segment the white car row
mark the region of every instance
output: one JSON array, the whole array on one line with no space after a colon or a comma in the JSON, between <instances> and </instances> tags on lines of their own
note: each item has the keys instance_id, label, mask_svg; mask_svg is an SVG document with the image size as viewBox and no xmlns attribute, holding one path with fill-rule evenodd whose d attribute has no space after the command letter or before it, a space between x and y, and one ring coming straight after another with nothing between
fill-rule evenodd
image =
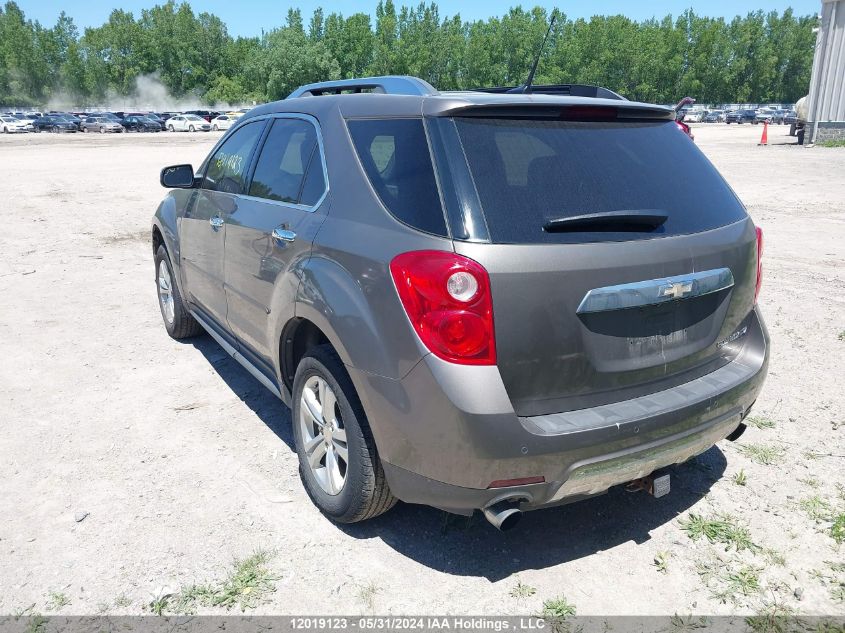
<instances>
[{"instance_id":1,"label":"white car row","mask_svg":"<svg viewBox=\"0 0 845 633\"><path fill-rule=\"evenodd\" d=\"M0 131L7 134L10 133L22 133L34 131L33 121L29 119L19 119L13 116L5 115L0 115Z\"/></svg>"}]
</instances>

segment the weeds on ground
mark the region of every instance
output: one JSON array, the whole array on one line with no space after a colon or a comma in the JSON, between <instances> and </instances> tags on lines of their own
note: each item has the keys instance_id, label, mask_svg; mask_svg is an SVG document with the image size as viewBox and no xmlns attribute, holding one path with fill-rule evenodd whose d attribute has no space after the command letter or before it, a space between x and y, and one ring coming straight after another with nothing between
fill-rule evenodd
<instances>
[{"instance_id":1,"label":"weeds on ground","mask_svg":"<svg viewBox=\"0 0 845 633\"><path fill-rule=\"evenodd\" d=\"M725 545L725 551L730 550L732 546L736 551L748 550L753 551L761 549L752 541L748 528L739 524L736 519L728 515L720 515L707 519L698 514L690 513L687 519L683 519L679 522L681 528L691 540L696 541L704 536L711 543L719 543Z\"/></svg>"},{"instance_id":2,"label":"weeds on ground","mask_svg":"<svg viewBox=\"0 0 845 633\"><path fill-rule=\"evenodd\" d=\"M520 599L524 599L532 596L536 593L536 589L529 585L523 583L518 579L516 585L511 589L510 594L512 598Z\"/></svg>"},{"instance_id":3,"label":"weeds on ground","mask_svg":"<svg viewBox=\"0 0 845 633\"><path fill-rule=\"evenodd\" d=\"M51 591L48 595L48 601L46 606L47 610L52 611L59 610L71 603L70 598L65 593L61 592Z\"/></svg>"},{"instance_id":4,"label":"weeds on ground","mask_svg":"<svg viewBox=\"0 0 845 633\"><path fill-rule=\"evenodd\" d=\"M769 565L781 567L786 567L786 560L783 554L772 548L765 548L763 551L763 555Z\"/></svg>"},{"instance_id":5,"label":"weeds on ground","mask_svg":"<svg viewBox=\"0 0 845 633\"><path fill-rule=\"evenodd\" d=\"M845 147L845 139L830 139L832 140L827 140L816 143L816 146L820 147L829 148L840 148Z\"/></svg>"},{"instance_id":6,"label":"weeds on ground","mask_svg":"<svg viewBox=\"0 0 845 633\"><path fill-rule=\"evenodd\" d=\"M740 452L750 459L752 462L763 465L775 465L781 463L785 455L785 450L782 446L759 444L741 444L739 447Z\"/></svg>"},{"instance_id":7,"label":"weeds on ground","mask_svg":"<svg viewBox=\"0 0 845 633\"><path fill-rule=\"evenodd\" d=\"M695 566L700 577L710 592L712 598L722 603L730 602L736 605L746 602L742 599L757 595L761 590L759 573L763 569L746 564L735 567L715 558L708 562L700 562Z\"/></svg>"},{"instance_id":8,"label":"weeds on ground","mask_svg":"<svg viewBox=\"0 0 845 633\"><path fill-rule=\"evenodd\" d=\"M831 507L828 501L819 495L815 495L802 499L799 503L800 509L808 515L812 520L819 521L827 520L831 515Z\"/></svg>"},{"instance_id":9,"label":"weeds on ground","mask_svg":"<svg viewBox=\"0 0 845 633\"><path fill-rule=\"evenodd\" d=\"M565 596L562 596L554 599L544 601L542 615L545 618L566 619L565 618L576 615L576 608L574 604L569 603Z\"/></svg>"},{"instance_id":10,"label":"weeds on ground","mask_svg":"<svg viewBox=\"0 0 845 633\"><path fill-rule=\"evenodd\" d=\"M114 606L118 608L126 608L132 605L132 600L124 594L120 594L114 598Z\"/></svg>"},{"instance_id":11,"label":"weeds on ground","mask_svg":"<svg viewBox=\"0 0 845 633\"><path fill-rule=\"evenodd\" d=\"M709 628L711 623L706 617L702 616L697 617L690 615L686 616L686 617L675 614L670 619L670 626L673 633L685 633L696 630Z\"/></svg>"},{"instance_id":12,"label":"weeds on ground","mask_svg":"<svg viewBox=\"0 0 845 633\"><path fill-rule=\"evenodd\" d=\"M807 485L812 488L817 488L821 485L817 478L811 477L805 478L799 478L798 481Z\"/></svg>"},{"instance_id":13,"label":"weeds on ground","mask_svg":"<svg viewBox=\"0 0 845 633\"><path fill-rule=\"evenodd\" d=\"M746 619L746 623L749 629L755 633L789 633L794 630L795 619L792 609L785 605L777 603L765 604L762 610L754 616L750 616Z\"/></svg>"},{"instance_id":14,"label":"weeds on ground","mask_svg":"<svg viewBox=\"0 0 845 633\"><path fill-rule=\"evenodd\" d=\"M671 555L667 552L658 552L653 559L653 563L656 568L658 572L665 574L668 573L668 560Z\"/></svg>"},{"instance_id":15,"label":"weeds on ground","mask_svg":"<svg viewBox=\"0 0 845 633\"><path fill-rule=\"evenodd\" d=\"M810 576L819 582L823 587L827 588L830 596L834 602L845 603L845 563L826 561L827 569L823 570L814 569L810 571Z\"/></svg>"},{"instance_id":16,"label":"weeds on ground","mask_svg":"<svg viewBox=\"0 0 845 633\"><path fill-rule=\"evenodd\" d=\"M841 341L845 342L845 330L844 330L840 332L838 336L838 340Z\"/></svg>"},{"instance_id":17,"label":"weeds on ground","mask_svg":"<svg viewBox=\"0 0 845 633\"><path fill-rule=\"evenodd\" d=\"M741 470L734 474L732 480L735 485L742 486L747 486L747 476L744 470L740 469Z\"/></svg>"},{"instance_id":18,"label":"weeds on ground","mask_svg":"<svg viewBox=\"0 0 845 633\"><path fill-rule=\"evenodd\" d=\"M772 418L765 416L750 416L744 421L746 425L751 426L758 429L768 429L775 428L776 422Z\"/></svg>"},{"instance_id":19,"label":"weeds on ground","mask_svg":"<svg viewBox=\"0 0 845 633\"><path fill-rule=\"evenodd\" d=\"M370 611L374 611L375 607L375 596L381 592L381 588L372 581L367 584L368 585L361 586L358 592L358 598Z\"/></svg>"},{"instance_id":20,"label":"weeds on ground","mask_svg":"<svg viewBox=\"0 0 845 633\"><path fill-rule=\"evenodd\" d=\"M834 516L832 524L829 531L830 536L839 544L845 543L845 511Z\"/></svg>"},{"instance_id":21,"label":"weeds on ground","mask_svg":"<svg viewBox=\"0 0 845 633\"><path fill-rule=\"evenodd\" d=\"M194 614L198 606L211 607L222 607L229 610L238 605L242 612L249 608L255 608L265 600L268 594L274 591L277 578L270 571L267 565L273 554L260 550L245 559L235 561L232 570L222 582L211 584L195 584L183 587L178 593L158 596L149 604L150 611L158 616L168 611L180 614Z\"/></svg>"}]
</instances>

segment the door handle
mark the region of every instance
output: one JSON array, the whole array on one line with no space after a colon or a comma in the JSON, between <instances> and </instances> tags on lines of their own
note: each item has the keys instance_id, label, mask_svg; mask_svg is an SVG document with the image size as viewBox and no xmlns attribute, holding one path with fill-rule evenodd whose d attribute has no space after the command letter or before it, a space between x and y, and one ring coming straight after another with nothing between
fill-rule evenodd
<instances>
[{"instance_id":1,"label":"door handle","mask_svg":"<svg viewBox=\"0 0 845 633\"><path fill-rule=\"evenodd\" d=\"M214 216L210 218L209 222L211 226L214 230L221 228L224 224L224 220L219 216Z\"/></svg>"},{"instance_id":2,"label":"door handle","mask_svg":"<svg viewBox=\"0 0 845 633\"><path fill-rule=\"evenodd\" d=\"M296 233L290 230L279 228L277 228L272 231L272 237L277 243L282 242L288 243L293 242L296 238Z\"/></svg>"}]
</instances>

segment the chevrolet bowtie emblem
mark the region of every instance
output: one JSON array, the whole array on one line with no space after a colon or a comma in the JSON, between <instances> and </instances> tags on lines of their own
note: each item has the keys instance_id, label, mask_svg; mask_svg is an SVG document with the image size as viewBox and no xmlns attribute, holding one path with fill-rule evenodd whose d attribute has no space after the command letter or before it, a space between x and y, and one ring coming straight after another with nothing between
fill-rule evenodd
<instances>
[{"instance_id":1,"label":"chevrolet bowtie emblem","mask_svg":"<svg viewBox=\"0 0 845 633\"><path fill-rule=\"evenodd\" d=\"M676 283L672 283L662 287L661 297L670 297L674 299L678 299L683 297L692 291L692 282L680 282Z\"/></svg>"}]
</instances>

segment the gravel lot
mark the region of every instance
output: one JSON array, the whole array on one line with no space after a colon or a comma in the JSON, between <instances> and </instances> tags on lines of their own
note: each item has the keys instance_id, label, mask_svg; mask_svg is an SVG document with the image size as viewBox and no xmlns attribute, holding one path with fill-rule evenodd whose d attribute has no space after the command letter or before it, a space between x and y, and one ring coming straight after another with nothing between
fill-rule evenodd
<instances>
[{"instance_id":1,"label":"gravel lot","mask_svg":"<svg viewBox=\"0 0 845 633\"><path fill-rule=\"evenodd\" d=\"M287 410L206 336L182 345L167 338L156 303L149 223L162 192L157 175L164 164L202 161L218 134L0 136L3 200L0 289L0 613L139 613L175 608L192 583L222 584L233 572L233 562L261 549L271 555L264 567L275 580L253 589L258 613L365 614L407 613L538 614L547 600L563 597L582 614L757 613L778 607L809 614L842 614L845 609L845 545L833 540L833 523L845 508L845 149L799 148L780 125L769 129L772 147L757 147L760 126L694 125L697 142L727 178L766 233L765 268L761 303L773 341L769 380L753 412L757 422L736 445L726 442L674 471L672 494L659 500L618 490L584 503L527 514L515 532L498 533L479 516L469 523L429 508L401 504L375 521L343 528L332 525L313 508L299 482ZM728 514L726 544L691 538L690 512L706 519ZM200 612L225 612L198 602Z\"/></svg>"}]
</instances>

